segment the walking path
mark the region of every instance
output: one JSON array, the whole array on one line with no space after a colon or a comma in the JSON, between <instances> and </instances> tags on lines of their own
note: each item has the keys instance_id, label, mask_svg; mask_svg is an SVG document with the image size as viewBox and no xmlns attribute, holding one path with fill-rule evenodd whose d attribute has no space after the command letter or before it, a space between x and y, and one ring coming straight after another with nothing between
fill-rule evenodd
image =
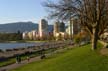
<instances>
[{"instance_id":1,"label":"walking path","mask_svg":"<svg viewBox=\"0 0 108 71\"><path fill-rule=\"evenodd\" d=\"M32 62L39 61L40 59L41 61L40 56L36 56L38 57L30 58L30 61L28 63L28 60L25 60L18 64L16 63L6 66L0 68L0 71L7 71L20 67ZM46 54L47 57L52 55L53 54L59 52L61 52L65 49L60 49L58 50L57 50L52 53L50 53ZM71 46L70 48L72 48Z\"/></svg>"}]
</instances>

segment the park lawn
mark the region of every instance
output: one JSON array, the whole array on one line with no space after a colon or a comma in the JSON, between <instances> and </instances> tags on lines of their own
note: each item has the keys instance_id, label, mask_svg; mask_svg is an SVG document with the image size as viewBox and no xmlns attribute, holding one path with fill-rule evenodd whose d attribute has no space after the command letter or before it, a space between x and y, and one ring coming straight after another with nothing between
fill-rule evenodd
<instances>
[{"instance_id":1,"label":"park lawn","mask_svg":"<svg viewBox=\"0 0 108 71\"><path fill-rule=\"evenodd\" d=\"M11 58L13 59L10 59L6 61L0 62L0 67L1 67L12 64L16 62L15 59L16 58Z\"/></svg>"},{"instance_id":2,"label":"park lawn","mask_svg":"<svg viewBox=\"0 0 108 71\"><path fill-rule=\"evenodd\" d=\"M86 45L79 48L70 49L63 52L62 53L58 53L47 58L46 59L31 63L21 67L14 70L11 71L107 71L108 69L108 57L106 56L102 56L101 53L100 55L98 51L93 51L89 48L91 47L90 44L88 45ZM97 46L99 47L102 45Z\"/></svg>"}]
</instances>

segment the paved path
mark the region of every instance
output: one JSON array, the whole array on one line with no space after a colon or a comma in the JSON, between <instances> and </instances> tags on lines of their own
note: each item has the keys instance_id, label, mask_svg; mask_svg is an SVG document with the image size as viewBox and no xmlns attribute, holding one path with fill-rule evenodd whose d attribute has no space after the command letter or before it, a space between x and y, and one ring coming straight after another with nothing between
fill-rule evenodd
<instances>
[{"instance_id":1,"label":"paved path","mask_svg":"<svg viewBox=\"0 0 108 71\"><path fill-rule=\"evenodd\" d=\"M9 71L16 68L23 66L29 63L41 60L40 57L41 56L36 56L38 57L30 58L30 61L29 62L26 60L23 61L19 64L16 63L6 66L0 68L0 71ZM65 49L60 49L58 50L57 50L51 53L46 54L47 57L52 55L53 54L58 53L56 52L61 52ZM70 48L74 48L72 47L67 47ZM66 47L66 49L67 49L67 48Z\"/></svg>"}]
</instances>

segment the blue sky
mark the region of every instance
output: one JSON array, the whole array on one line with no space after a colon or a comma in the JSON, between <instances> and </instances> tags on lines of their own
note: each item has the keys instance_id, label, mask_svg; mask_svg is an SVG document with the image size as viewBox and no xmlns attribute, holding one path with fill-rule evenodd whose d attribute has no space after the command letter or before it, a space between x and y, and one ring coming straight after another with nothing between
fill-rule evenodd
<instances>
[{"instance_id":1,"label":"blue sky","mask_svg":"<svg viewBox=\"0 0 108 71\"><path fill-rule=\"evenodd\" d=\"M47 0L0 0L0 24L8 23L15 22L20 22L18 21L22 22L31 21L37 23L38 23L39 19L43 18L48 15L47 14L47 13L45 9L42 5L42 1L43 2Z\"/></svg>"}]
</instances>

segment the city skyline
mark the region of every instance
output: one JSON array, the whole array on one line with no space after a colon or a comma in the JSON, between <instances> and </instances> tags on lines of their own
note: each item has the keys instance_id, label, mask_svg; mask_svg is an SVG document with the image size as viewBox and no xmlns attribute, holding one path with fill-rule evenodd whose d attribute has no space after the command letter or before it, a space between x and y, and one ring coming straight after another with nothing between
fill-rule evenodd
<instances>
[{"instance_id":1,"label":"city skyline","mask_svg":"<svg viewBox=\"0 0 108 71\"><path fill-rule=\"evenodd\" d=\"M46 17L44 16L48 16L47 15L46 11L42 5L43 2L47 0L0 0L0 10L1 8L0 15L0 24L2 24L14 22L24 22L31 21L35 23L38 23L39 21L39 19L44 18Z\"/></svg>"}]
</instances>

